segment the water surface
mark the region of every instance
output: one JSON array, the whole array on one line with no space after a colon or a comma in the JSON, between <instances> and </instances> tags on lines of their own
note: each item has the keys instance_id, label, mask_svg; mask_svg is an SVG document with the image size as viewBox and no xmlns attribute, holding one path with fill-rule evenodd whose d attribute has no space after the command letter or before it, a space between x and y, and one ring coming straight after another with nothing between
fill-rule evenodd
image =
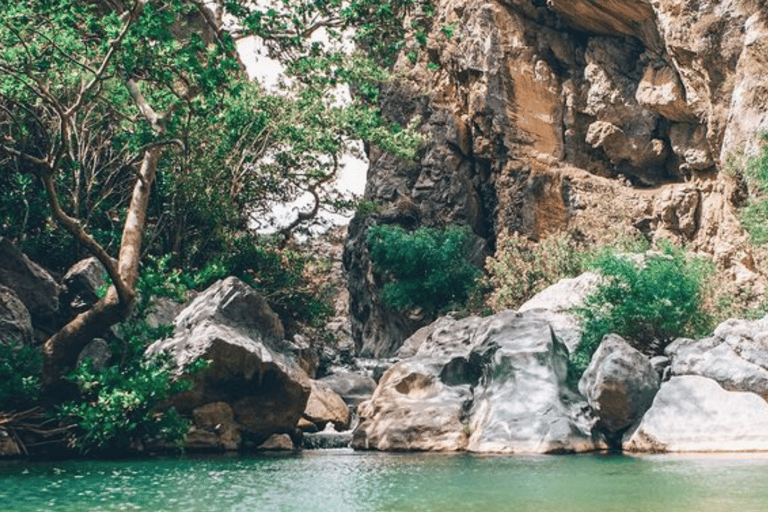
<instances>
[{"instance_id":1,"label":"water surface","mask_svg":"<svg viewBox=\"0 0 768 512\"><path fill-rule=\"evenodd\" d=\"M616 455L546 456L531 457L422 454L393 454L333 450L264 457L192 457L121 461L12 462L0 464L0 512L53 511L145 511L149 512L208 511L276 511L337 512L354 511L485 512L504 511L527 512L695 512L764 512L768 505L768 454L735 456L652 456L632 457Z\"/></svg>"}]
</instances>

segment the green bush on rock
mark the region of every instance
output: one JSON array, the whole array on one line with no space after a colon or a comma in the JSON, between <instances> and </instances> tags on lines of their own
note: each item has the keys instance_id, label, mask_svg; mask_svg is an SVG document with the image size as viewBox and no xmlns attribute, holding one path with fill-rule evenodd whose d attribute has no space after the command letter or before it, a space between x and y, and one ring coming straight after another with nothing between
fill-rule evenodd
<instances>
[{"instance_id":1,"label":"green bush on rock","mask_svg":"<svg viewBox=\"0 0 768 512\"><path fill-rule=\"evenodd\" d=\"M149 359L143 356L145 347L152 341L170 333L169 327L151 328L142 320L120 324L121 334L126 341L122 346L113 346L113 352L121 352L116 363L101 369L95 369L90 360L86 360L67 378L77 385L81 395L78 399L64 404L60 407L59 416L64 422L75 424L70 439L70 445L84 454L117 454L128 453L146 445L158 444L180 448L185 440L188 424L174 409L159 411L157 407L174 394L189 389L189 381L174 377L172 364L167 359L159 357Z\"/></svg>"},{"instance_id":2,"label":"green bush on rock","mask_svg":"<svg viewBox=\"0 0 768 512\"><path fill-rule=\"evenodd\" d=\"M698 258L688 259L684 252L667 244L660 253L646 253L640 259L607 251L595 261L594 268L604 276L604 280L593 294L587 298L584 305L576 310L582 320L582 340L570 358L569 379L574 383L581 377L604 336L610 333L618 334L632 340L640 350L649 353L657 352L676 337L698 335L706 332L711 323L708 314L702 309L703 295L702 285L704 277L709 274L709 267L703 259Z\"/></svg>"},{"instance_id":3,"label":"green bush on rock","mask_svg":"<svg viewBox=\"0 0 768 512\"><path fill-rule=\"evenodd\" d=\"M398 310L420 307L434 315L456 305L463 305L477 285L480 270L468 262L471 250L471 235L469 229L456 226L441 229L422 227L412 232L394 225L379 225L370 228L367 234L367 241L375 268L390 280L383 285L382 299L388 306Z\"/></svg>"}]
</instances>

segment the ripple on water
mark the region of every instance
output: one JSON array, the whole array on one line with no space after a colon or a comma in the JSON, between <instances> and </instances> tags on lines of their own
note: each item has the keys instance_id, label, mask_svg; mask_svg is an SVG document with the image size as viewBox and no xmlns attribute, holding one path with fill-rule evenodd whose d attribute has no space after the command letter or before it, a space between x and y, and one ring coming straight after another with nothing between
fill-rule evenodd
<instances>
[{"instance_id":1,"label":"ripple on water","mask_svg":"<svg viewBox=\"0 0 768 512\"><path fill-rule=\"evenodd\" d=\"M265 511L360 512L451 512L496 511L537 512L753 512L763 511L768 500L768 458L764 456L719 457L693 456L655 456L631 457L612 455L554 456L475 456L460 454L389 454L337 450L264 457L225 457L162 459L131 461L78 461L50 463L7 463L0 465L0 512L58 511L237 512Z\"/></svg>"}]
</instances>

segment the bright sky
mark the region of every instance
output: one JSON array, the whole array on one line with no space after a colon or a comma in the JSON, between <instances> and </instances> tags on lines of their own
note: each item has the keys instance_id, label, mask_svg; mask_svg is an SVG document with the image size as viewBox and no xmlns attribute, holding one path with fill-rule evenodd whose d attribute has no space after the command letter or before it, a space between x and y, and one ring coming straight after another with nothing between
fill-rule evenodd
<instances>
[{"instance_id":1,"label":"bright sky","mask_svg":"<svg viewBox=\"0 0 768 512\"><path fill-rule=\"evenodd\" d=\"M279 62L268 57L254 38L246 38L238 41L237 47L247 71L250 77L259 81L267 90L276 91L282 76L282 68ZM364 190L368 165L367 159L357 158L351 155L347 155L342 159L338 178L332 183L332 187L341 192L346 196L356 195L361 197ZM312 199L311 194L307 193L292 204L275 204L273 211L273 219L281 226L289 224L296 216L299 209L304 210L309 209ZM322 212L319 215L337 226L348 223L351 217ZM350 90L346 87L338 93L342 101L350 101ZM268 232L274 231L274 228L268 228L253 225L254 228ZM357 152L362 155L362 142L360 142Z\"/></svg>"}]
</instances>

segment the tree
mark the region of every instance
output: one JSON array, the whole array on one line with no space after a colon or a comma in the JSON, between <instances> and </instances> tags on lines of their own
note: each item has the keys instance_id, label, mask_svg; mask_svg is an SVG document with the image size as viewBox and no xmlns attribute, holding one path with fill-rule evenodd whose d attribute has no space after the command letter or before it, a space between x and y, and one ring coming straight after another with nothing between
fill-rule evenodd
<instances>
[{"instance_id":1,"label":"tree","mask_svg":"<svg viewBox=\"0 0 768 512\"><path fill-rule=\"evenodd\" d=\"M164 249L179 253L193 226L201 223L194 210L208 208L212 198L222 203L204 215L210 233L220 221L232 229L246 229L249 211L264 198L283 200L291 193L305 189L315 197L314 213L319 205L321 185L333 177L349 137L360 137L407 156L419 139L408 129L394 134L375 112L375 83L386 77L370 60L310 39L322 29L332 41L340 40L343 29L363 23L368 37L375 37L376 19L396 20L397 10L409 8L410 2L356 2L284 0L279 8L259 9L249 2L227 1L210 10L211 2L172 0L29 0L4 7L0 16L0 156L3 176L31 177L44 188L50 216L103 264L112 284L105 297L65 326L44 343L43 381L49 391L88 341L128 315L134 302L145 235L151 231L151 240L166 239ZM271 95L246 79L234 38L257 35L285 62L293 84L289 94ZM331 89L345 82L366 83L365 93L349 106L334 106Z\"/></svg>"}]
</instances>

